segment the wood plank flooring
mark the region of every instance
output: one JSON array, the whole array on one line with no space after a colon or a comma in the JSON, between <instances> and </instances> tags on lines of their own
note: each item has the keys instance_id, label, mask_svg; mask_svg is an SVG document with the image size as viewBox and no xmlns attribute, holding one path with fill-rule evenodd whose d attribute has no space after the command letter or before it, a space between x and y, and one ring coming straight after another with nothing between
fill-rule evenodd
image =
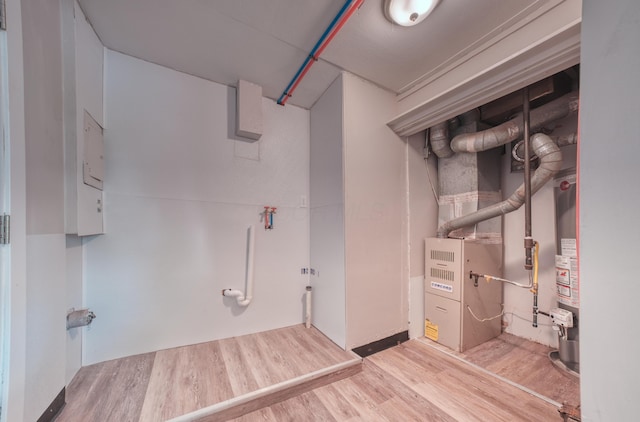
<instances>
[{"instance_id":1,"label":"wood plank flooring","mask_svg":"<svg viewBox=\"0 0 640 422\"><path fill-rule=\"evenodd\" d=\"M137 421L143 405L143 401L153 366L155 353L149 353L89 366L82 368L69 385L66 392L66 399L67 403L55 421L115 421L132 422Z\"/></svg>"},{"instance_id":2,"label":"wood plank flooring","mask_svg":"<svg viewBox=\"0 0 640 422\"><path fill-rule=\"evenodd\" d=\"M547 354L554 349L507 333L503 333L498 337L464 352L455 354L462 357L466 360L560 403L565 402L574 406L580 404L580 392L579 379L561 370L552 364ZM453 351L445 348L449 353Z\"/></svg>"},{"instance_id":3,"label":"wood plank flooring","mask_svg":"<svg viewBox=\"0 0 640 422\"><path fill-rule=\"evenodd\" d=\"M56 421L132 421L162 421L324 368L353 359L353 355L341 350L314 328L308 330L301 325L272 331L120 359L82 368L67 389L67 404ZM561 421L557 408L545 400L527 393L441 351L442 347L423 338L411 341L365 358L362 372L312 390L301 388L302 394L233 419L237 421L469 421ZM504 333L499 338L457 355L559 402L579 403L578 381L563 373L548 362L546 347ZM224 420L242 414L234 411L206 417L200 421Z\"/></svg>"},{"instance_id":4,"label":"wood plank flooring","mask_svg":"<svg viewBox=\"0 0 640 422\"><path fill-rule=\"evenodd\" d=\"M160 351L101 363L82 368L67 388L67 403L55 422L93 421L108 422L162 421L284 381L340 363L354 360L354 355L339 348L315 328L307 329L301 325L245 336Z\"/></svg>"},{"instance_id":5,"label":"wood plank flooring","mask_svg":"<svg viewBox=\"0 0 640 422\"><path fill-rule=\"evenodd\" d=\"M351 377L235 419L239 422L268 421L460 421L476 422L499 421L511 422L526 421L562 421L555 406L498 379L476 368L447 355L418 340L411 340L400 345L365 358L363 371Z\"/></svg>"}]
</instances>

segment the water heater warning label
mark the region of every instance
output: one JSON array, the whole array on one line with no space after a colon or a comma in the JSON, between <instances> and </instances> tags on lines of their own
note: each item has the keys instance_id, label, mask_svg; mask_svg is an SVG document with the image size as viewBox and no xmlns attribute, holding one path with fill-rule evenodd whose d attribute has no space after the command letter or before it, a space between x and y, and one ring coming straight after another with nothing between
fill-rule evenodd
<instances>
[{"instance_id":1,"label":"water heater warning label","mask_svg":"<svg viewBox=\"0 0 640 422\"><path fill-rule=\"evenodd\" d=\"M579 284L577 258L574 256L556 255L556 283L558 298L558 302L574 307L579 308Z\"/></svg>"},{"instance_id":2,"label":"water heater warning label","mask_svg":"<svg viewBox=\"0 0 640 422\"><path fill-rule=\"evenodd\" d=\"M426 337L434 341L438 341L438 325L431 323L430 320L426 319L425 322L425 337Z\"/></svg>"},{"instance_id":3,"label":"water heater warning label","mask_svg":"<svg viewBox=\"0 0 640 422\"><path fill-rule=\"evenodd\" d=\"M570 238L562 238L561 241L561 255L567 257L577 257L577 243L576 239Z\"/></svg>"}]
</instances>

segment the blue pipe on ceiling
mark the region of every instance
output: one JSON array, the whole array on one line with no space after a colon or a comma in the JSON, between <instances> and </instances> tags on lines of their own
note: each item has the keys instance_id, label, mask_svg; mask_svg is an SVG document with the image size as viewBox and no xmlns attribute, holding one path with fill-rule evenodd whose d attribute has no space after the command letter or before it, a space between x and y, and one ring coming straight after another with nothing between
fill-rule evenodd
<instances>
[{"instance_id":1,"label":"blue pipe on ceiling","mask_svg":"<svg viewBox=\"0 0 640 422\"><path fill-rule=\"evenodd\" d=\"M284 105L285 99L290 96L289 91L299 78L311 60L318 60L316 53L321 46L348 9L350 5L359 0L347 0L315 45L310 53L298 70L277 101L277 104Z\"/></svg>"}]
</instances>

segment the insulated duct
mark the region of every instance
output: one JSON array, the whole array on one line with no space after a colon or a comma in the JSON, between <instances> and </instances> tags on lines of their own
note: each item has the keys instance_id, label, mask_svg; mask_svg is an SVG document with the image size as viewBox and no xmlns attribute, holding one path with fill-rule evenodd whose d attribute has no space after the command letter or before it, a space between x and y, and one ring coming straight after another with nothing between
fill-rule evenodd
<instances>
[{"instance_id":1,"label":"insulated duct","mask_svg":"<svg viewBox=\"0 0 640 422\"><path fill-rule=\"evenodd\" d=\"M451 150L456 153L474 153L489 150L503 145L522 137L524 129L522 115L520 114L505 123L483 131L472 133L464 133L454 137L450 144ZM524 184L506 200L449 221L438 227L437 237L445 238L454 230L479 223L488 219L502 215L517 209L524 203ZM532 177L531 184L531 195L536 192L560 169L562 162L562 155L555 141L543 134L537 134L532 137L532 151L540 158L540 166ZM565 117L571 113L578 110L579 96L578 91L569 93L531 111L530 116L530 131L539 130L546 124Z\"/></svg>"},{"instance_id":2,"label":"insulated duct","mask_svg":"<svg viewBox=\"0 0 640 422\"><path fill-rule=\"evenodd\" d=\"M550 136L551 138L558 147L563 147L577 144L577 133L574 132L569 134L557 136ZM519 141L512 149L511 153L513 158L517 161L524 163L524 141ZM538 158L534 155L532 155L532 159Z\"/></svg>"},{"instance_id":3,"label":"insulated duct","mask_svg":"<svg viewBox=\"0 0 640 422\"><path fill-rule=\"evenodd\" d=\"M535 193L562 168L562 154L559 148L550 137L541 133L531 136L531 146L534 153L540 158L540 164L538 168L531 177L531 195ZM440 226L437 231L437 237L442 238L446 238L450 232L459 228L476 224L482 221L495 217L506 214L520 208L524 202L525 198L523 184L507 199L501 202L452 220ZM486 131L473 134L482 139L485 132L493 131L494 128ZM500 136L501 139L505 139L504 144L513 140L508 137ZM474 143L469 142L464 144L474 147ZM460 137L469 138L468 134L460 135ZM467 152L458 148L457 152ZM492 140L499 137L492 135ZM498 145L495 145L488 148L492 148ZM451 142L453 143L458 137ZM554 118L548 121L555 120Z\"/></svg>"},{"instance_id":4,"label":"insulated duct","mask_svg":"<svg viewBox=\"0 0 640 422\"><path fill-rule=\"evenodd\" d=\"M500 146L517 139L523 136L523 122L522 115L520 114L510 120L502 124L481 132L457 135L451 142L451 149L455 152L474 152L485 151ZM532 132L538 130L548 123L565 117L571 113L578 110L578 103L579 97L578 92L571 92L531 111L530 116L530 128Z\"/></svg>"}]
</instances>

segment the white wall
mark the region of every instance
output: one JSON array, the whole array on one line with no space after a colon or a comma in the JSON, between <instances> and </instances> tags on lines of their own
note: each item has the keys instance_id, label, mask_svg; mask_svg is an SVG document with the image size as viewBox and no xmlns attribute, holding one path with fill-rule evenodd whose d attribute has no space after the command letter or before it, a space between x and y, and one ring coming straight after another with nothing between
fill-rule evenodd
<instances>
[{"instance_id":1,"label":"white wall","mask_svg":"<svg viewBox=\"0 0 640 422\"><path fill-rule=\"evenodd\" d=\"M107 51L105 74L105 151L106 155L105 214L106 234L85 241L85 301L98 316L85 336L84 364L161 349L277 328L302 322L304 291L309 279L299 271L309 262L309 209L301 206L301 197L309 197L309 112L292 106L282 107L269 100L263 99L264 133L259 141L251 143L233 139L236 90L114 52ZM244 288L246 229L251 223L256 225L254 299L247 309L238 308L233 299L221 297L222 288ZM260 220L264 204L278 207L273 230L265 231Z\"/></svg>"},{"instance_id":2,"label":"white wall","mask_svg":"<svg viewBox=\"0 0 640 422\"><path fill-rule=\"evenodd\" d=\"M37 235L27 235L27 327L25 409L25 420L37 420L45 411L66 384L66 343L65 339L66 321L65 268L65 239L63 234Z\"/></svg>"},{"instance_id":3,"label":"white wall","mask_svg":"<svg viewBox=\"0 0 640 422\"><path fill-rule=\"evenodd\" d=\"M26 292L27 247L26 242L26 195L25 116L23 42L21 1L16 0L5 1L7 21L12 22L0 36L6 36L5 66L2 70L3 84L3 102L5 117L8 110L8 128L3 127L4 141L8 143L10 164L9 172L3 171L3 177L10 173L9 180L2 180L10 190L8 197L11 216L11 246L3 246L3 264L9 262L8 267L3 266L1 299L2 313L2 412L0 418L3 422L24 420L25 387L26 383L26 317L27 313Z\"/></svg>"},{"instance_id":4,"label":"white wall","mask_svg":"<svg viewBox=\"0 0 640 422\"><path fill-rule=\"evenodd\" d=\"M581 135L579 173L580 238L581 312L582 324L580 350L581 358L581 388L582 420L586 422L636 420L640 411L638 396L638 375L640 371L640 328L637 323L638 301L640 290L637 272L639 227L637 218L640 207L640 192L637 187L640 125L638 101L640 86L637 81L640 58L638 43L640 36L640 3L635 0L608 1L584 0L583 16L581 80Z\"/></svg>"},{"instance_id":5,"label":"white wall","mask_svg":"<svg viewBox=\"0 0 640 422\"><path fill-rule=\"evenodd\" d=\"M78 235L78 220L83 218L82 213L78 213L78 201L87 201L87 193L96 189L84 185L82 178L83 121L85 109L101 124L103 124L103 66L104 48L75 0L65 0L61 3L64 121L64 133L65 209L66 253L66 309L79 309L84 307L83 290L83 259L82 240ZM69 383L82 365L82 335L87 328L80 327L68 330L66 338L66 382ZM91 210L95 213L95 202L91 201Z\"/></svg>"},{"instance_id":6,"label":"white wall","mask_svg":"<svg viewBox=\"0 0 640 422\"><path fill-rule=\"evenodd\" d=\"M65 224L66 234L95 234L101 232L102 227L100 215L96 215L96 198L101 198L99 190L84 184L82 175L83 171L84 135L84 116L85 110L94 118L99 125L103 126L103 79L104 47L87 20L81 8L75 0L61 0L62 18L62 39L64 98L65 166Z\"/></svg>"},{"instance_id":7,"label":"white wall","mask_svg":"<svg viewBox=\"0 0 640 422\"><path fill-rule=\"evenodd\" d=\"M409 306L408 295L409 280L407 187L407 144L390 130L385 123L395 112L395 99L394 95L344 71L318 101L312 111L312 160L311 164L312 208L312 266L317 272L313 280L315 294L314 305L314 324L340 346L349 349L367 344L407 330Z\"/></svg>"},{"instance_id":8,"label":"white wall","mask_svg":"<svg viewBox=\"0 0 640 422\"><path fill-rule=\"evenodd\" d=\"M345 72L343 76L344 92L344 167L345 229L347 347L352 349L403 331L408 329L408 284L406 220L406 143L391 131L386 124L395 114L396 101L393 94L355 76Z\"/></svg>"},{"instance_id":9,"label":"white wall","mask_svg":"<svg viewBox=\"0 0 640 422\"><path fill-rule=\"evenodd\" d=\"M73 235L66 235L66 253L65 260L66 282L66 310L83 308L83 281L82 266L83 258L82 239ZM67 386L82 366L82 340L83 334L88 328L82 327L78 327L67 330L66 337L66 358L65 381Z\"/></svg>"},{"instance_id":10,"label":"white wall","mask_svg":"<svg viewBox=\"0 0 640 422\"><path fill-rule=\"evenodd\" d=\"M315 104L311 110L310 204L311 208L311 235L310 239L311 267L317 272L311 278L313 290L313 311L312 320L314 325L340 347L346 348L345 252L343 173L343 88L342 77L338 77Z\"/></svg>"},{"instance_id":11,"label":"white wall","mask_svg":"<svg viewBox=\"0 0 640 422\"><path fill-rule=\"evenodd\" d=\"M424 287L425 265L425 238L436 236L438 213L438 205L428 178L430 178L436 193L438 188L437 165L437 157L432 154L425 161L425 133L421 132L408 138L407 162L408 168L409 200L410 279L409 284L409 334L411 338L424 337Z\"/></svg>"},{"instance_id":12,"label":"white wall","mask_svg":"<svg viewBox=\"0 0 640 422\"><path fill-rule=\"evenodd\" d=\"M557 306L555 263L556 248L555 225L556 220L553 181L550 181L532 197L532 237L540 244L539 257L539 289L538 306L541 311L548 312L550 308ZM507 325L504 331L553 347L558 347L557 333L553 330L549 318L539 314L537 328L532 327L532 312L533 300L531 292L527 289L505 284L504 289L504 306L505 313L503 320ZM503 217L503 255L504 261L503 274L506 279L529 284L529 272L524 269L524 205L519 209ZM502 191L505 198L511 195L523 182L523 172L511 173L511 156L510 151L502 156ZM555 123L556 129L552 132L553 136L575 133L577 129L577 115L573 115ZM563 169L575 167L576 161L576 146L566 146L561 149L563 156Z\"/></svg>"},{"instance_id":13,"label":"white wall","mask_svg":"<svg viewBox=\"0 0 640 422\"><path fill-rule=\"evenodd\" d=\"M84 183L83 176L83 161L85 157L84 132L85 111L89 113L100 126L104 128L103 92L104 78L103 74L104 60L104 48L76 1L75 6L75 75L76 93L75 125L78 136L74 147L76 155L71 157L69 161L75 160L76 178L68 180L74 185L67 188L71 190L75 186L77 198L77 202L68 205L69 209L76 207L76 221L68 221L67 233L75 233L82 236L103 233L103 216L101 212L97 212L97 203L103 200L101 191ZM73 155L73 151L70 147L68 153Z\"/></svg>"},{"instance_id":14,"label":"white wall","mask_svg":"<svg viewBox=\"0 0 640 422\"><path fill-rule=\"evenodd\" d=\"M65 318L66 314L64 208L62 74L60 10L60 3L44 0L21 1L23 25L26 162L26 194L27 272L26 371L24 420L37 420L65 385Z\"/></svg>"}]
</instances>

